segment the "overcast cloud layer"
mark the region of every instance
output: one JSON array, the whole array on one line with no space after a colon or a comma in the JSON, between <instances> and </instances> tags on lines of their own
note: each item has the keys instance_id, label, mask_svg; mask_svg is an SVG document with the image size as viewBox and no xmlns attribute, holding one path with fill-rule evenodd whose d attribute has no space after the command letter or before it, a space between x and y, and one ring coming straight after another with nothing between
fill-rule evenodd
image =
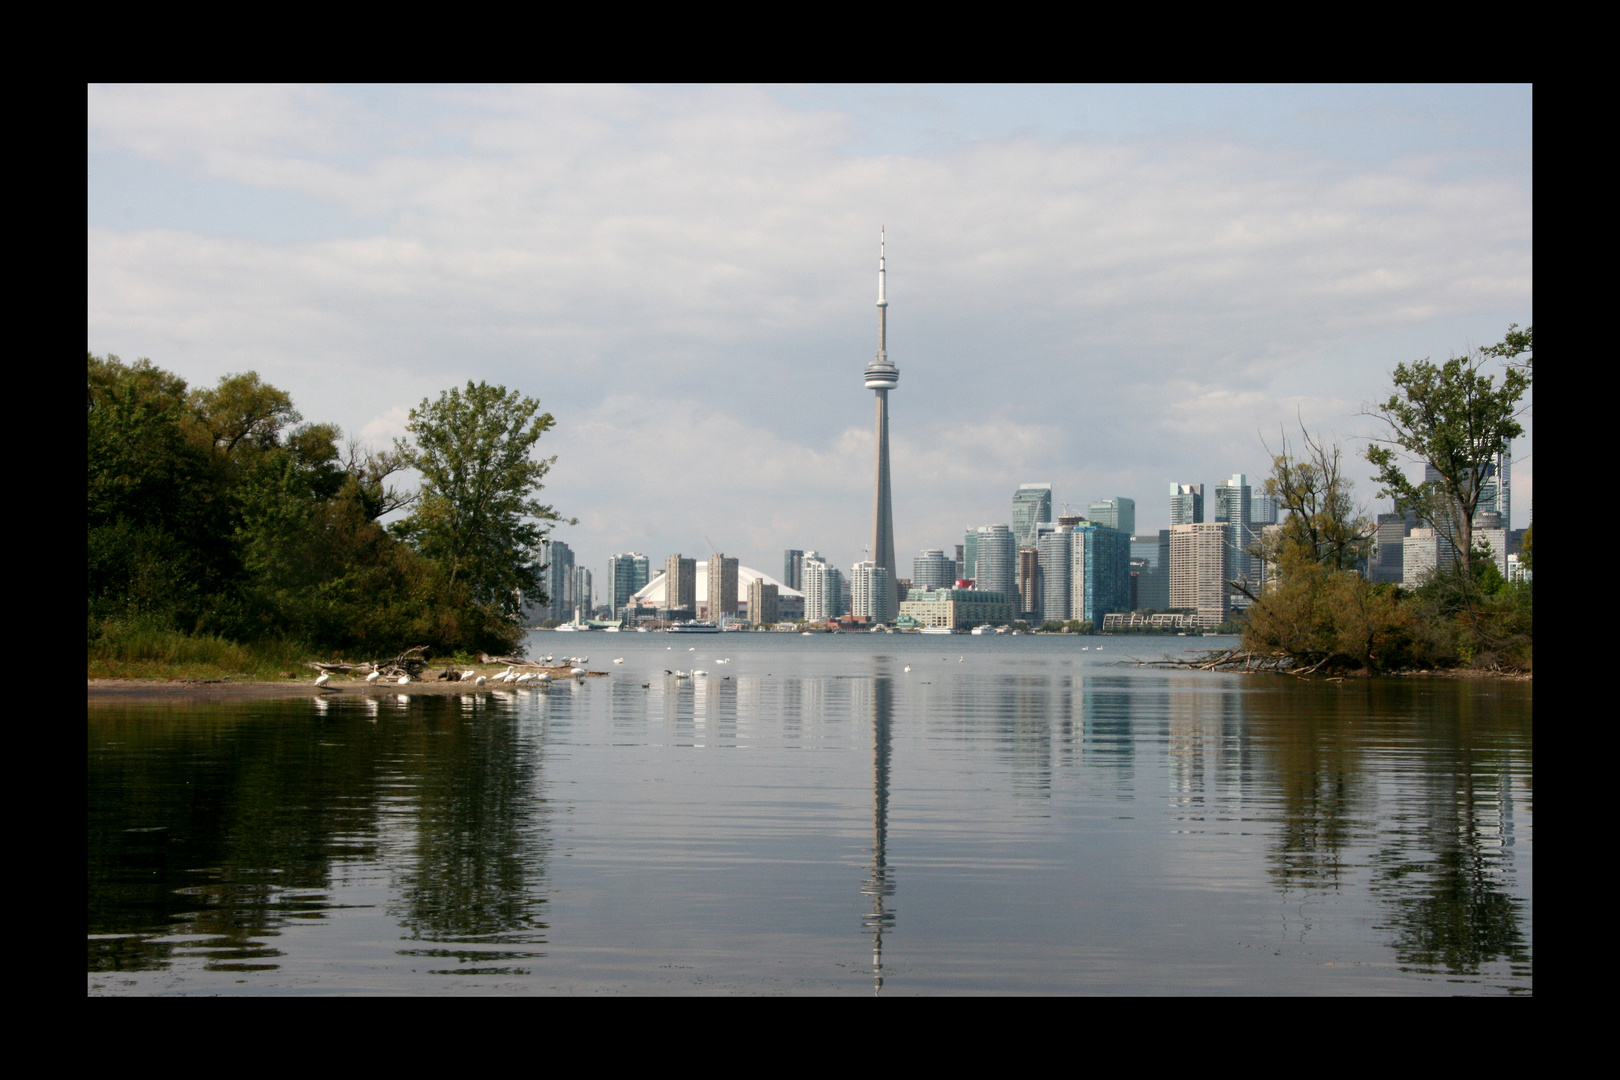
<instances>
[{"instance_id":1,"label":"overcast cloud layer","mask_svg":"<svg viewBox=\"0 0 1620 1080\"><path fill-rule=\"evenodd\" d=\"M774 576L784 547L818 549L846 566L860 558L871 533L873 401L860 376L875 349L877 228L888 228L889 353L902 375L891 399L896 538L903 577L919 549L959 544L964 528L1007 520L1018 483L1052 481L1058 504L1122 495L1137 499L1139 533L1168 524L1167 484L1268 472L1264 440L1303 423L1340 439L1357 460L1374 425L1358 412L1384 395L1395 363L1497 342L1511 323L1532 324L1529 88L382 88L91 87L89 91L88 349L150 359L200 385L249 368L290 393L303 414L380 446L403 434L409 408L471 378L534 395L558 420L542 449L558 456L545 498L580 524L557 531L600 579L614 551L707 556L707 542ZM1533 481L1530 437L1515 444L1514 527L1527 525ZM1356 492L1373 511L1373 490L1358 459Z\"/></svg>"}]
</instances>

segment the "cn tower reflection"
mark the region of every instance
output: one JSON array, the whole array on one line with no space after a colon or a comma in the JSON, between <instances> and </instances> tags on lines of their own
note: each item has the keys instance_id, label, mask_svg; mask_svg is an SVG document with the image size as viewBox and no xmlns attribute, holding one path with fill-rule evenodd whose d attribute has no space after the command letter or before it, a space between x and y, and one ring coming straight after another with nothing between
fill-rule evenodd
<instances>
[{"instance_id":1,"label":"cn tower reflection","mask_svg":"<svg viewBox=\"0 0 1620 1080\"><path fill-rule=\"evenodd\" d=\"M893 688L890 678L881 676L874 681L873 717L873 853L869 876L860 891L871 900L871 910L863 919L863 928L872 934L874 995L882 989L882 939L884 931L893 927L895 916L894 911L885 909L885 898L893 894L894 886L886 860L886 828L891 742L891 723Z\"/></svg>"}]
</instances>

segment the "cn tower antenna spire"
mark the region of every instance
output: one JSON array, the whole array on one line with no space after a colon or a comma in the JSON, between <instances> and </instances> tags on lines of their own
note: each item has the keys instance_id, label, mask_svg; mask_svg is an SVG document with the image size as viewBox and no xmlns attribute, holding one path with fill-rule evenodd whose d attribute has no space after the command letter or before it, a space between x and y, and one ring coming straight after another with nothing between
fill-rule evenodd
<instances>
[{"instance_id":1,"label":"cn tower antenna spire","mask_svg":"<svg viewBox=\"0 0 1620 1080\"><path fill-rule=\"evenodd\" d=\"M875 391L877 455L875 473L873 538L869 560L887 571L890 588L894 587L896 568L890 475L888 424L888 392L898 385L898 370L888 359L886 353L886 228L880 224L880 250L877 306L879 311L879 338L876 358L864 371L864 386ZM886 597L881 609L883 621L891 621L898 608L898 595Z\"/></svg>"}]
</instances>

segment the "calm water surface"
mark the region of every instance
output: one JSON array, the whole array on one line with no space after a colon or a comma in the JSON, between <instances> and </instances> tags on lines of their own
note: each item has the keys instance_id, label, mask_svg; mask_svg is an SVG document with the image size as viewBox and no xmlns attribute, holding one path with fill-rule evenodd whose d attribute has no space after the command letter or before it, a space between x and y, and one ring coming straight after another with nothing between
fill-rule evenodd
<instances>
[{"instance_id":1,"label":"calm water surface","mask_svg":"<svg viewBox=\"0 0 1620 1080\"><path fill-rule=\"evenodd\" d=\"M1315 682L1117 666L1114 661L1184 649L1189 639L534 633L529 654L585 655L610 678L513 693L196 704L92 702L89 712L89 992L93 994L1035 994L1528 994L1532 988L1532 702L1528 684L1409 679ZM696 667L710 674L678 681L663 671Z\"/></svg>"}]
</instances>

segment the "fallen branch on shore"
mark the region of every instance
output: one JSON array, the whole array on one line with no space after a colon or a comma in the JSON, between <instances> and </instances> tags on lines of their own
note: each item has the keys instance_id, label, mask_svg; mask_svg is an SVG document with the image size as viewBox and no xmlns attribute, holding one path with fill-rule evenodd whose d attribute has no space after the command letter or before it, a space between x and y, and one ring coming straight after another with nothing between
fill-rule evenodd
<instances>
[{"instance_id":1,"label":"fallen branch on shore","mask_svg":"<svg viewBox=\"0 0 1620 1080\"><path fill-rule=\"evenodd\" d=\"M380 661L369 661L358 663L319 662L311 661L305 665L323 672L351 675L368 675L376 671L383 677L398 677L404 674L414 679L419 678L428 665L425 657L428 646L417 646L406 650L392 659Z\"/></svg>"}]
</instances>

